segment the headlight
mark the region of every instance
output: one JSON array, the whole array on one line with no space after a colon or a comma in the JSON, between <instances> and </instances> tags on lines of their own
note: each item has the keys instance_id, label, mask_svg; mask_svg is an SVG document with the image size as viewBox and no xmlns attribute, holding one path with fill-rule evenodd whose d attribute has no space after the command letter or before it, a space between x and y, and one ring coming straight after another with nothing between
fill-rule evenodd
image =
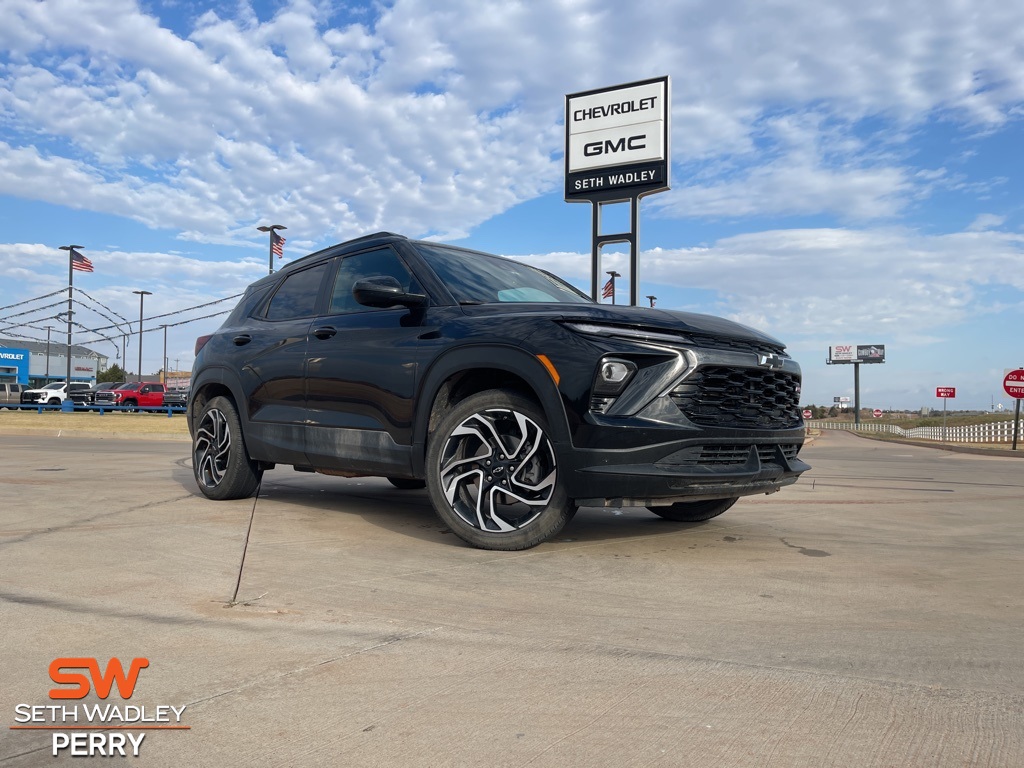
<instances>
[{"instance_id":1,"label":"headlight","mask_svg":"<svg viewBox=\"0 0 1024 768\"><path fill-rule=\"evenodd\" d=\"M683 334L676 334L668 332L660 332L631 327L581 322L564 322L563 326L575 332L583 334L640 341L655 342L675 344L694 344L693 340Z\"/></svg>"}]
</instances>

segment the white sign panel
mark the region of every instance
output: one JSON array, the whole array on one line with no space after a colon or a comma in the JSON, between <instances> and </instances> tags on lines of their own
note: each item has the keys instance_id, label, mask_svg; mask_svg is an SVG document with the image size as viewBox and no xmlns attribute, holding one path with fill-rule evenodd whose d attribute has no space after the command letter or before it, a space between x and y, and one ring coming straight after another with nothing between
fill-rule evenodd
<instances>
[{"instance_id":1,"label":"white sign panel","mask_svg":"<svg viewBox=\"0 0 1024 768\"><path fill-rule=\"evenodd\" d=\"M568 173L625 164L664 160L666 156L665 125L667 118L666 81L660 80L636 85L610 89L586 95L569 97L567 101Z\"/></svg>"}]
</instances>

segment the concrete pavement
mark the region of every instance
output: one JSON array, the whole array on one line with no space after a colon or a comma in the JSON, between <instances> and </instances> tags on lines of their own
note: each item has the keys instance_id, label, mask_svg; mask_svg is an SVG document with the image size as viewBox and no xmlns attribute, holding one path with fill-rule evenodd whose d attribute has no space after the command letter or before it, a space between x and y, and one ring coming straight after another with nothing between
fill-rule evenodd
<instances>
[{"instance_id":1,"label":"concrete pavement","mask_svg":"<svg viewBox=\"0 0 1024 768\"><path fill-rule=\"evenodd\" d=\"M278 469L267 473L258 500L214 503L197 495L185 443L6 435L0 453L0 654L5 672L0 694L0 766L52 765L50 730L16 730L18 705L51 705L49 667L56 657L149 659L128 701L114 689L106 704L184 708L178 729L146 729L137 763L154 766L876 766L1024 766L1024 503L1021 462L868 441L827 432L803 453L815 470L777 495L744 499L722 517L703 525L674 524L641 510L582 510L557 540L520 554L473 551L444 530L421 491L397 491L383 480L333 478ZM94 694L62 706L101 703Z\"/></svg>"}]
</instances>

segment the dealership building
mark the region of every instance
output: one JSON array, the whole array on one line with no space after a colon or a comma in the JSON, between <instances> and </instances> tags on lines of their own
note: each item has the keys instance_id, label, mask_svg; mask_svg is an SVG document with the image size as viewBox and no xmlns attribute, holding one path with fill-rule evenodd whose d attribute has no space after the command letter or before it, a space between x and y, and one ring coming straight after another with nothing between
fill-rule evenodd
<instances>
[{"instance_id":1,"label":"dealership building","mask_svg":"<svg viewBox=\"0 0 1024 768\"><path fill-rule=\"evenodd\" d=\"M55 342L42 342L26 340L13 340L0 338L0 382L19 383L37 387L56 381L65 381L67 374L67 345ZM95 383L97 374L107 369L109 358L83 346L71 345L71 380Z\"/></svg>"}]
</instances>

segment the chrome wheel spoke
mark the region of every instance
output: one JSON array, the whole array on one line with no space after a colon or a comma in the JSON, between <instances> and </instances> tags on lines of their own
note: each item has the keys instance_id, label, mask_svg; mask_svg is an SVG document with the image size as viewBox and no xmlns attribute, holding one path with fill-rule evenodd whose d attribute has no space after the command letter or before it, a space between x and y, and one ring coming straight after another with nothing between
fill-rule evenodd
<instances>
[{"instance_id":1,"label":"chrome wheel spoke","mask_svg":"<svg viewBox=\"0 0 1024 768\"><path fill-rule=\"evenodd\" d=\"M194 459L202 482L209 487L215 487L222 482L230 459L231 443L231 435L225 415L217 409L211 409L204 416L196 432Z\"/></svg>"},{"instance_id":2,"label":"chrome wheel spoke","mask_svg":"<svg viewBox=\"0 0 1024 768\"><path fill-rule=\"evenodd\" d=\"M451 432L441 452L439 478L445 499L453 511L468 524L482 532L509 533L528 525L539 516L550 502L556 486L557 472L553 447L539 425L524 414L506 408L495 408L470 415Z\"/></svg>"}]
</instances>

